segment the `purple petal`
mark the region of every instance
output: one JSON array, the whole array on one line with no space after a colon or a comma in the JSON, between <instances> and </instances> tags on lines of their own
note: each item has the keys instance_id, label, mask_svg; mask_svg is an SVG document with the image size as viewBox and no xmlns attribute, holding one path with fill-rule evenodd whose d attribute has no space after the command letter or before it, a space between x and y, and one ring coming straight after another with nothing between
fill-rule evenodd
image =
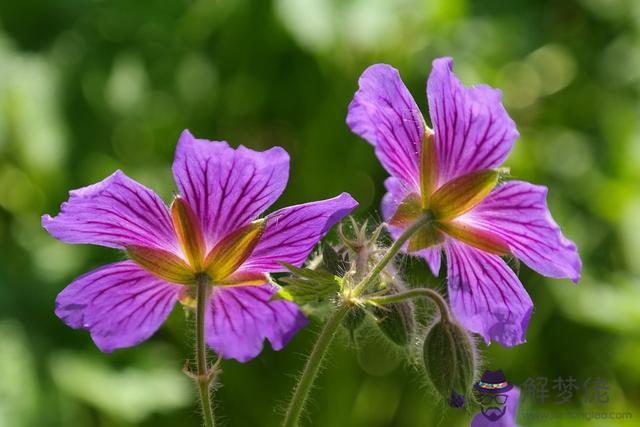
<instances>
[{"instance_id":1,"label":"purple petal","mask_svg":"<svg viewBox=\"0 0 640 427\"><path fill-rule=\"evenodd\" d=\"M504 415L497 420L492 421L480 412L474 416L471 422L471 427L519 427L516 422L517 412L520 401L520 389L515 386L505 394L508 396L505 404L506 409Z\"/></svg>"},{"instance_id":2,"label":"purple petal","mask_svg":"<svg viewBox=\"0 0 640 427\"><path fill-rule=\"evenodd\" d=\"M533 308L533 304L528 294L514 273L499 256L483 252L460 242L449 240L445 245L448 269L448 284L450 304L455 317L468 329L483 336L486 342L497 341L503 345L509 347L525 342L525 335Z\"/></svg>"},{"instance_id":3,"label":"purple petal","mask_svg":"<svg viewBox=\"0 0 640 427\"><path fill-rule=\"evenodd\" d=\"M79 277L62 291L56 299L55 314L69 326L75 329L84 329L88 330L99 349L104 352L110 352L116 349L133 346L149 338L167 318L175 304L182 287L170 284L150 274L131 261L126 261L107 265Z\"/></svg>"},{"instance_id":4,"label":"purple petal","mask_svg":"<svg viewBox=\"0 0 640 427\"><path fill-rule=\"evenodd\" d=\"M413 191L411 189L407 189L400 179L394 177L390 177L385 180L384 185L387 191L382 199L381 206L381 210L384 220L387 221L394 216L400 203Z\"/></svg>"},{"instance_id":5,"label":"purple petal","mask_svg":"<svg viewBox=\"0 0 640 427\"><path fill-rule=\"evenodd\" d=\"M549 211L546 203L547 188L520 181L510 181L496 188L490 195L471 211L458 219L470 225L470 226L491 232L508 244L513 254L534 270L543 275L555 278L567 277L576 282L580 279L581 261L574 243L564 237Z\"/></svg>"},{"instance_id":6,"label":"purple petal","mask_svg":"<svg viewBox=\"0 0 640 427\"><path fill-rule=\"evenodd\" d=\"M401 179L407 186L419 190L419 155L424 134L424 120L414 100L402 81L397 69L385 64L377 64L371 66L364 71L359 80L359 87L349 107L347 122L352 131L366 140L375 147L375 151L383 166L391 175Z\"/></svg>"},{"instance_id":7,"label":"purple petal","mask_svg":"<svg viewBox=\"0 0 640 427\"><path fill-rule=\"evenodd\" d=\"M214 289L206 316L206 340L209 346L225 358L232 358L242 362L246 362L255 357L262 351L264 339L269 339L273 350L281 350L297 332L306 325L307 320L294 303L281 300L269 302L271 296L277 291L273 285L265 285Z\"/></svg>"},{"instance_id":8,"label":"purple petal","mask_svg":"<svg viewBox=\"0 0 640 427\"><path fill-rule=\"evenodd\" d=\"M424 249L411 254L422 257L426 262L434 276L438 276L440 272L441 265L442 251L442 246L436 246L434 247Z\"/></svg>"},{"instance_id":9,"label":"purple petal","mask_svg":"<svg viewBox=\"0 0 640 427\"><path fill-rule=\"evenodd\" d=\"M166 206L154 192L129 178L122 171L118 171L102 181L93 185L71 191L69 200L62 204L60 214L55 217L43 214L42 225L55 238L68 243L87 243L122 249L126 246L134 245L161 249L175 253L178 249L177 238Z\"/></svg>"},{"instance_id":10,"label":"purple petal","mask_svg":"<svg viewBox=\"0 0 640 427\"><path fill-rule=\"evenodd\" d=\"M287 271L279 262L286 262L298 266L304 262L313 248L332 226L351 212L359 204L347 193L343 193L335 198L288 207L277 211L267 216L267 226L260 241L247 261L240 267L239 271L253 271L268 272Z\"/></svg>"},{"instance_id":11,"label":"purple petal","mask_svg":"<svg viewBox=\"0 0 640 427\"><path fill-rule=\"evenodd\" d=\"M434 127L439 167L439 179L440 185L456 177L478 170L495 168L503 163L519 135L514 123L502 106L502 92L485 85L479 85L466 89L452 72L452 58L440 58L433 61L433 68L427 84L427 92L430 114Z\"/></svg>"},{"instance_id":12,"label":"purple petal","mask_svg":"<svg viewBox=\"0 0 640 427\"><path fill-rule=\"evenodd\" d=\"M288 179L289 157L285 150L279 147L275 147L263 152L254 151L242 146L234 150L227 143L194 138L186 129L181 135L177 146L173 168L174 176L180 192L190 205L198 217L210 250L219 239L253 220L274 202L282 194Z\"/></svg>"},{"instance_id":13,"label":"purple petal","mask_svg":"<svg viewBox=\"0 0 640 427\"><path fill-rule=\"evenodd\" d=\"M384 220L387 221L394 215L400 203L409 195L410 191L406 189L400 180L394 177L390 177L385 180L385 187L387 191L382 200L381 209ZM438 276L441 265L441 247L428 248L412 253L412 255L420 256L426 261L434 275ZM402 228L391 225L387 225L387 229L395 241L404 231ZM404 251L406 252L407 243Z\"/></svg>"}]
</instances>

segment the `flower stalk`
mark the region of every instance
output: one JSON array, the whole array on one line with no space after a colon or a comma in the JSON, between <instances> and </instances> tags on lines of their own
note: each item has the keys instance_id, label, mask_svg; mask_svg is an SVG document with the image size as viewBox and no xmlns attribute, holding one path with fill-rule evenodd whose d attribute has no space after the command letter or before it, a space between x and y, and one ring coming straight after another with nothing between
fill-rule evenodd
<instances>
[{"instance_id":1,"label":"flower stalk","mask_svg":"<svg viewBox=\"0 0 640 427\"><path fill-rule=\"evenodd\" d=\"M395 256L400 250L407 240L411 237L426 224L434 220L430 214L424 214L419 218L401 234L379 261L365 277L364 279L355 286L352 292L353 297L361 295L378 276L386 266Z\"/></svg>"},{"instance_id":2,"label":"flower stalk","mask_svg":"<svg viewBox=\"0 0 640 427\"><path fill-rule=\"evenodd\" d=\"M207 351L205 341L205 312L209 288L209 278L205 274L198 276L196 294L197 301L196 316L196 354L197 374L196 379L199 391L204 422L206 427L214 427L215 423L211 406L211 397L210 390L215 370L209 371L207 364Z\"/></svg>"},{"instance_id":3,"label":"flower stalk","mask_svg":"<svg viewBox=\"0 0 640 427\"><path fill-rule=\"evenodd\" d=\"M324 326L317 340L307 361L301 377L296 387L291 401L285 417L283 427L293 427L297 426L311 388L319 371L323 359L326 352L334 337L336 332L349 308L346 304L342 304L334 311Z\"/></svg>"},{"instance_id":4,"label":"flower stalk","mask_svg":"<svg viewBox=\"0 0 640 427\"><path fill-rule=\"evenodd\" d=\"M451 320L447 304L443 297L437 292L428 288L418 288L416 289L412 289L408 291L396 294L372 297L367 299L367 302L377 305L384 305L391 304L418 297L425 297L430 299L438 306L442 321L450 322Z\"/></svg>"}]
</instances>

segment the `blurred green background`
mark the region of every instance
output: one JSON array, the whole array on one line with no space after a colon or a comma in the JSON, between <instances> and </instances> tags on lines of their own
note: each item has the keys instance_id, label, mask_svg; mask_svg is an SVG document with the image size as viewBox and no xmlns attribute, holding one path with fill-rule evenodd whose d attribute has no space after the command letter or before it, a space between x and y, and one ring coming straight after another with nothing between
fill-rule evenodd
<instances>
[{"instance_id":1,"label":"blurred green background","mask_svg":"<svg viewBox=\"0 0 640 427\"><path fill-rule=\"evenodd\" d=\"M530 377L574 377L579 384L593 377L606 378L610 401L605 406L581 402L579 390L569 405L556 405L550 385L548 402L524 402L520 412L583 410L629 411L634 419L623 421L521 420L521 425L640 425L640 62L640 2L633 0L395 1L373 0L270 0L154 1L2 0L0 10L0 426L195 426L200 424L192 386L180 372L184 358L191 355L191 334L180 308L149 342L105 356L96 349L86 332L68 329L53 314L55 295L76 276L123 255L104 248L64 245L49 236L40 228L41 213L56 213L68 190L96 182L119 168L169 199L175 189L169 169L179 131L187 127L198 136L263 149L277 144L286 148L292 156L290 185L276 207L328 197L346 190L361 202L357 216L376 219L385 174L368 145L351 133L343 121L359 75L367 65L383 61L397 66L418 103L426 109L424 85L435 56L454 56L456 72L466 84L485 82L503 89L506 106L522 134L507 164L515 177L549 186L551 210L567 236L578 243L585 267L581 284L544 279L524 268L520 275L536 305L526 344L515 348L481 347L486 367L503 369L510 381L520 385ZM364 332L357 350L344 335L337 340L308 410L314 426L393 426L468 425L468 414L443 409L400 353ZM216 411L223 426L275 426L319 325L311 324L282 352L267 351L247 365L226 361Z\"/></svg>"}]
</instances>

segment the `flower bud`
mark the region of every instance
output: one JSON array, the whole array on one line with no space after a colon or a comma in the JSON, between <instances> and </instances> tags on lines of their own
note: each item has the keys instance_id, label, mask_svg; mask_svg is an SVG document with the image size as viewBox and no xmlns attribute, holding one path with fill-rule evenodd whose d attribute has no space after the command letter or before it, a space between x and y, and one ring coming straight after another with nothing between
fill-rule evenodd
<instances>
[{"instance_id":1,"label":"flower bud","mask_svg":"<svg viewBox=\"0 0 640 427\"><path fill-rule=\"evenodd\" d=\"M413 304L408 300L386 305L382 307L373 307L372 311L376 318L378 327L389 340L400 346L405 346L409 344L416 329ZM398 274L392 266L387 266L384 272L384 277L382 285L387 288L389 294L397 294L406 291L406 287L398 278Z\"/></svg>"},{"instance_id":2,"label":"flower bud","mask_svg":"<svg viewBox=\"0 0 640 427\"><path fill-rule=\"evenodd\" d=\"M450 407L458 409L463 407L465 401L464 396L461 395L454 391L452 391L449 397L448 402L448 403Z\"/></svg>"},{"instance_id":3,"label":"flower bud","mask_svg":"<svg viewBox=\"0 0 640 427\"><path fill-rule=\"evenodd\" d=\"M383 307L374 307L373 312L378 320L377 324L379 328L388 339L400 346L404 346L410 343L415 327L415 321L413 315L413 308L409 301L405 301L386 305Z\"/></svg>"},{"instance_id":4,"label":"flower bud","mask_svg":"<svg viewBox=\"0 0 640 427\"><path fill-rule=\"evenodd\" d=\"M362 324L365 318L366 313L363 309L357 306L352 306L343 318L342 325L352 333L359 328Z\"/></svg>"},{"instance_id":5,"label":"flower bud","mask_svg":"<svg viewBox=\"0 0 640 427\"><path fill-rule=\"evenodd\" d=\"M443 398L449 400L453 407L461 403L456 395L466 395L470 392L475 372L475 356L472 341L467 331L455 321L439 320L429 330L425 339L423 349L423 355L425 370L431 382L437 391Z\"/></svg>"}]
</instances>

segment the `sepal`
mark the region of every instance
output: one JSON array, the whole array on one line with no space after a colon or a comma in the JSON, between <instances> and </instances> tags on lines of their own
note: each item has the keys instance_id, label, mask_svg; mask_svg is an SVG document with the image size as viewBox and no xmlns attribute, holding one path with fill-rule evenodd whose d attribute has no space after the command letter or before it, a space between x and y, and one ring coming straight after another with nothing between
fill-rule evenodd
<instances>
[{"instance_id":1,"label":"sepal","mask_svg":"<svg viewBox=\"0 0 640 427\"><path fill-rule=\"evenodd\" d=\"M506 256L511 254L508 244L502 240L499 236L484 230L473 227L457 221L439 222L438 227L450 236L469 245L484 251L501 256Z\"/></svg>"},{"instance_id":2,"label":"sepal","mask_svg":"<svg viewBox=\"0 0 640 427\"><path fill-rule=\"evenodd\" d=\"M402 200L393 216L388 221L389 225L400 227L407 227L417 220L423 213L420 196L414 193L412 193Z\"/></svg>"},{"instance_id":3,"label":"sepal","mask_svg":"<svg viewBox=\"0 0 640 427\"><path fill-rule=\"evenodd\" d=\"M430 203L430 199L437 185L438 175L438 160L437 151L435 143L433 131L425 126L426 130L423 139L421 147L420 168L420 189L421 195L420 199L422 209L427 209Z\"/></svg>"},{"instance_id":4,"label":"sepal","mask_svg":"<svg viewBox=\"0 0 640 427\"><path fill-rule=\"evenodd\" d=\"M184 260L169 252L163 250L139 246L130 246L126 248L127 254L131 260L149 272L171 283L183 284L191 284L195 283L195 275L188 264Z\"/></svg>"},{"instance_id":5,"label":"sepal","mask_svg":"<svg viewBox=\"0 0 640 427\"><path fill-rule=\"evenodd\" d=\"M225 278L215 283L218 286L228 287L239 286L260 286L265 284L269 282L269 278L266 273L254 272L235 272Z\"/></svg>"},{"instance_id":6,"label":"sepal","mask_svg":"<svg viewBox=\"0 0 640 427\"><path fill-rule=\"evenodd\" d=\"M222 282L230 275L237 270L252 253L261 238L266 226L266 219L261 219L252 222L244 226L224 237L210 252L207 256L204 263L204 268L214 283Z\"/></svg>"},{"instance_id":7,"label":"sepal","mask_svg":"<svg viewBox=\"0 0 640 427\"><path fill-rule=\"evenodd\" d=\"M449 220L457 217L470 210L482 201L493 189L497 185L500 174L500 170L482 170L463 175L448 182L438 189L433 195L430 202L430 208L433 213L436 220L441 221Z\"/></svg>"},{"instance_id":8,"label":"sepal","mask_svg":"<svg viewBox=\"0 0 640 427\"><path fill-rule=\"evenodd\" d=\"M170 208L171 217L179 242L188 261L195 271L200 271L202 268L202 262L206 250L206 246L201 228L197 218L195 214L187 202L180 196L176 196L173 201Z\"/></svg>"},{"instance_id":9,"label":"sepal","mask_svg":"<svg viewBox=\"0 0 640 427\"><path fill-rule=\"evenodd\" d=\"M422 227L410 238L408 246L408 252L410 253L431 247L439 244L443 242L445 238L444 234L433 224L427 224Z\"/></svg>"}]
</instances>

